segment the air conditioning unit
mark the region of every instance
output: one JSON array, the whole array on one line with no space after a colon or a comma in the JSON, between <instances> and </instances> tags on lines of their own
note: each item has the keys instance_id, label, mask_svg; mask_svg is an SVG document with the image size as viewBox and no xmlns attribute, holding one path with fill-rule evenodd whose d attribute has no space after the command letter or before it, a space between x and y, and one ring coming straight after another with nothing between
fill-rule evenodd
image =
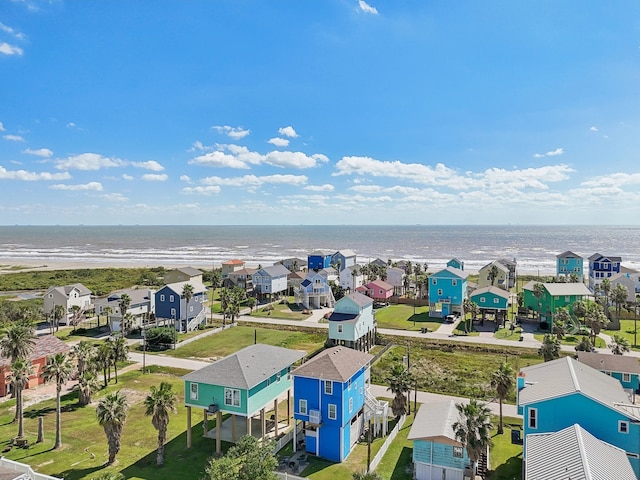
<instances>
[{"instance_id":1,"label":"air conditioning unit","mask_svg":"<svg viewBox=\"0 0 640 480\"><path fill-rule=\"evenodd\" d=\"M219 411L219 406L216 404L210 404L207 409L207 413L211 414L215 413Z\"/></svg>"}]
</instances>

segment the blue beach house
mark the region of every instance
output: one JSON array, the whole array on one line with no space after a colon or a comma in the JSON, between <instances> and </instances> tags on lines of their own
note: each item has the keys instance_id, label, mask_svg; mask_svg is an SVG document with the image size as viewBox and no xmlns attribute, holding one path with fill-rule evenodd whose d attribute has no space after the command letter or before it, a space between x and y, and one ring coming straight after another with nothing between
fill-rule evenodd
<instances>
[{"instance_id":1,"label":"blue beach house","mask_svg":"<svg viewBox=\"0 0 640 480\"><path fill-rule=\"evenodd\" d=\"M587 365L618 380L624 388L636 393L640 393L640 364L637 357L618 355L604 354L593 352L578 351L577 354L579 362Z\"/></svg>"},{"instance_id":2,"label":"blue beach house","mask_svg":"<svg viewBox=\"0 0 640 480\"><path fill-rule=\"evenodd\" d=\"M637 477L640 473L640 407L634 404L630 395L623 388L619 381L570 357L564 357L559 359L521 369L517 379L517 399L518 413L523 415L525 463L526 461L528 435L557 432L575 424L579 425L595 437L625 451Z\"/></svg>"},{"instance_id":3,"label":"blue beach house","mask_svg":"<svg viewBox=\"0 0 640 480\"><path fill-rule=\"evenodd\" d=\"M316 250L308 255L308 271L315 270L316 271L331 267L332 259L334 252L325 250Z\"/></svg>"},{"instance_id":4,"label":"blue beach house","mask_svg":"<svg viewBox=\"0 0 640 480\"><path fill-rule=\"evenodd\" d=\"M467 479L470 473L470 460L464 447L455 437L453 426L459 419L459 413L453 400L447 402L422 404L417 413L407 439L413 441L413 451L412 456L415 480L463 480L466 471Z\"/></svg>"},{"instance_id":5,"label":"blue beach house","mask_svg":"<svg viewBox=\"0 0 640 480\"><path fill-rule=\"evenodd\" d=\"M207 288L200 282L193 280L168 284L158 290L155 294L155 313L159 323L170 324L174 322L176 329L180 331L192 331L206 321L206 311L204 308L204 304L207 298ZM183 296L185 285L191 285L192 289L192 297L188 300Z\"/></svg>"},{"instance_id":6,"label":"blue beach house","mask_svg":"<svg viewBox=\"0 0 640 480\"><path fill-rule=\"evenodd\" d=\"M588 258L589 262L589 288L593 293L603 280L612 276L620 272L621 257L617 256L605 256L598 253L595 253Z\"/></svg>"},{"instance_id":7,"label":"blue beach house","mask_svg":"<svg viewBox=\"0 0 640 480\"><path fill-rule=\"evenodd\" d=\"M457 258L452 258L447 262L446 266L449 267L455 268L460 270L464 270L464 262Z\"/></svg>"},{"instance_id":8,"label":"blue beach house","mask_svg":"<svg viewBox=\"0 0 640 480\"><path fill-rule=\"evenodd\" d=\"M295 290L295 301L307 309L312 308L333 307L335 302L332 290L328 280L326 270L310 270L305 278Z\"/></svg>"},{"instance_id":9,"label":"blue beach house","mask_svg":"<svg viewBox=\"0 0 640 480\"><path fill-rule=\"evenodd\" d=\"M343 297L335 303L334 310L328 319L329 327L328 337L330 346L344 346L358 350L368 352L375 344L375 339L377 327L373 311L373 299L358 292L354 292Z\"/></svg>"},{"instance_id":10,"label":"blue beach house","mask_svg":"<svg viewBox=\"0 0 640 480\"><path fill-rule=\"evenodd\" d=\"M258 270L252 274L252 280L254 291L260 301L266 298L272 298L273 295L279 295L285 293L288 287L288 276L291 272L285 267L279 263L272 266L265 267Z\"/></svg>"},{"instance_id":11,"label":"blue beach house","mask_svg":"<svg viewBox=\"0 0 640 480\"><path fill-rule=\"evenodd\" d=\"M584 278L583 265L584 261L582 257L570 251L566 251L557 255L556 256L556 276L559 278L563 277L568 278L571 274L575 274L578 278L578 282L583 282Z\"/></svg>"},{"instance_id":12,"label":"blue beach house","mask_svg":"<svg viewBox=\"0 0 640 480\"><path fill-rule=\"evenodd\" d=\"M294 418L304 423L304 441L306 452L336 462L341 462L347 458L361 434L365 424L370 419L374 419L377 428L381 426L386 436L388 402L378 402L368 391L369 379L369 365L373 355L344 347L333 347L323 351L292 371L294 390ZM293 445L298 445L295 436Z\"/></svg>"},{"instance_id":13,"label":"blue beach house","mask_svg":"<svg viewBox=\"0 0 640 480\"><path fill-rule=\"evenodd\" d=\"M463 302L467 297L467 278L468 274L462 270L449 266L437 272L436 272L429 277L429 316L442 318L448 315L456 313L463 314Z\"/></svg>"}]
</instances>

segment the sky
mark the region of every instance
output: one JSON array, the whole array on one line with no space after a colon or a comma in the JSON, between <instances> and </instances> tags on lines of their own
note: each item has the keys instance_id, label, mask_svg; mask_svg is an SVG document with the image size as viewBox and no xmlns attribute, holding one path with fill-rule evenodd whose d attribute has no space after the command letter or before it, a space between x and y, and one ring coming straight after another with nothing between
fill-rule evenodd
<instances>
[{"instance_id":1,"label":"sky","mask_svg":"<svg viewBox=\"0 0 640 480\"><path fill-rule=\"evenodd\" d=\"M150 224L154 225L301 224L632 224L640 224L640 1L522 0L517 1L385 0L142 0L136 1L0 0L0 225Z\"/></svg>"}]
</instances>

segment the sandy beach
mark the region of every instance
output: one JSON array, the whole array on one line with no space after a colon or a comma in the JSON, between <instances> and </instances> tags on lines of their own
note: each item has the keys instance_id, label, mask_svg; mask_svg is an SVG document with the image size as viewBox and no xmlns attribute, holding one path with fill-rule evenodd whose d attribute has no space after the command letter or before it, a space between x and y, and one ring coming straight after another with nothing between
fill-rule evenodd
<instances>
[{"instance_id":1,"label":"sandy beach","mask_svg":"<svg viewBox=\"0 0 640 480\"><path fill-rule=\"evenodd\" d=\"M170 264L159 262L156 265L148 262L124 261L111 261L107 262L101 261L73 260L47 260L46 262L38 261L7 259L0 258L0 274L30 271L64 270L79 269L120 268L152 268L161 266L167 269L179 268L188 266L205 270L213 268L211 264L199 264L195 263L187 264Z\"/></svg>"}]
</instances>

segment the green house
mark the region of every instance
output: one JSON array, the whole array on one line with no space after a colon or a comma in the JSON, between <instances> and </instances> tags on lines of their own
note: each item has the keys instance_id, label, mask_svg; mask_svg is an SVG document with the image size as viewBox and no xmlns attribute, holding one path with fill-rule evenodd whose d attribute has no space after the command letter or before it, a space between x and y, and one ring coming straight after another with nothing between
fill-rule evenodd
<instances>
[{"instance_id":1,"label":"green house","mask_svg":"<svg viewBox=\"0 0 640 480\"><path fill-rule=\"evenodd\" d=\"M185 405L187 409L187 447L191 446L191 412L193 408L202 410L204 435L209 437L212 432L207 432L207 416L215 414L216 418L215 436L216 440L216 451L220 453L222 436L229 441L234 442L243 435L256 433L264 439L271 432L278 436L280 426L278 420L278 402L286 399L289 406L291 401L292 381L290 373L293 364L305 356L305 352L279 347L261 344L255 344L244 348L201 369L188 374L183 377L185 384ZM259 433L252 430L256 415L259 417L258 423ZM273 418L269 420L265 418L265 412L274 410ZM287 424L290 424L291 411L288 407ZM229 415L223 424L223 414ZM238 417L244 418L242 422L237 422Z\"/></svg>"},{"instance_id":2,"label":"green house","mask_svg":"<svg viewBox=\"0 0 640 480\"><path fill-rule=\"evenodd\" d=\"M541 313L541 321L551 321L553 315L558 308L568 308L570 313L573 313L573 304L577 301L585 300L592 295L584 283L541 283L545 289L539 299L534 294L534 285L539 282L529 281L523 288L523 293L524 307Z\"/></svg>"}]
</instances>

